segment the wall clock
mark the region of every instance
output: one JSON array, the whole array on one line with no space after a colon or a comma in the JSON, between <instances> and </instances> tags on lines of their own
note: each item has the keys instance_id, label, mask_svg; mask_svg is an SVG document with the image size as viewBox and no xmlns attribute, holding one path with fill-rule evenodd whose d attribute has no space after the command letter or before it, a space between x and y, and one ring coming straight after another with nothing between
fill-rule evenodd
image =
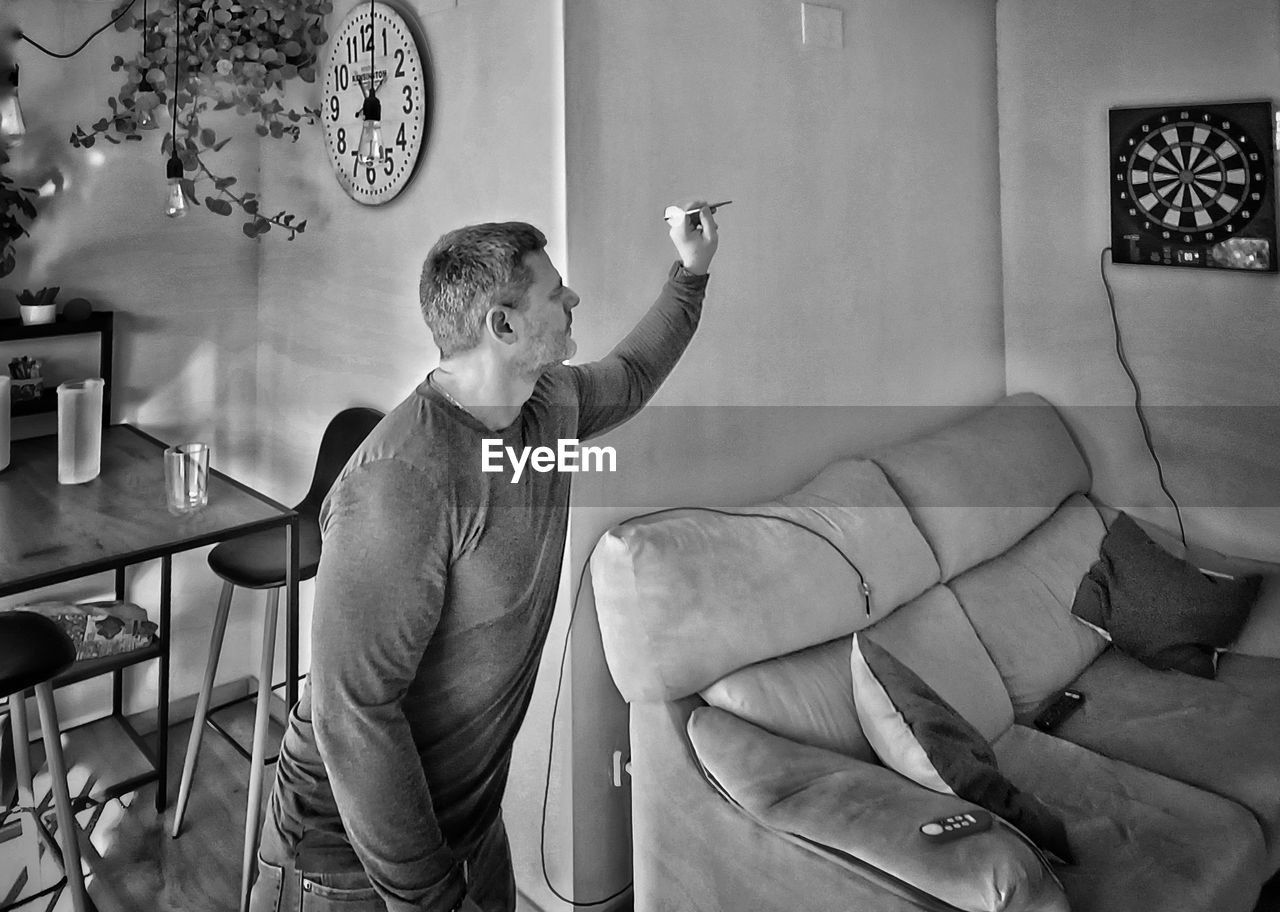
<instances>
[{"instance_id":1,"label":"wall clock","mask_svg":"<svg viewBox=\"0 0 1280 912\"><path fill-rule=\"evenodd\" d=\"M329 160L338 182L351 198L364 205L384 204L399 194L413 177L427 141L431 124L432 90L430 59L413 25L393 7L383 2L361 0L343 19L330 38L322 91L322 119ZM366 99L371 92L377 97L381 110L381 126L384 148L381 158L372 164L361 162L357 153Z\"/></svg>"},{"instance_id":2,"label":"wall clock","mask_svg":"<svg viewBox=\"0 0 1280 912\"><path fill-rule=\"evenodd\" d=\"M1277 272L1271 102L1248 102L1156 108L1119 108L1110 110L1112 234L1113 262Z\"/></svg>"}]
</instances>

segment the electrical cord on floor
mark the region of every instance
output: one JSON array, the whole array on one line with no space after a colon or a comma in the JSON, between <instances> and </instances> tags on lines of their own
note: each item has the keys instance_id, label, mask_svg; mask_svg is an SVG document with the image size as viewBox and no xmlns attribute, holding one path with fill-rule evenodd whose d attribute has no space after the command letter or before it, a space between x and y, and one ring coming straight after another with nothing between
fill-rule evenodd
<instances>
[{"instance_id":1,"label":"electrical cord on floor","mask_svg":"<svg viewBox=\"0 0 1280 912\"><path fill-rule=\"evenodd\" d=\"M549 890L560 900L576 907L587 907L603 905L620 897L633 887L633 881L603 899L588 901L575 900L560 893L551 882L547 867L546 846L546 827L556 720L572 627L590 562L599 543L599 538L584 562L574 594L560 662L552 711L540 831L540 853L543 878ZM831 538L797 521L777 514L744 512L697 506L663 508L630 517L617 524L623 526L657 516L675 512L704 512L734 518L752 518L772 520L792 525L825 541L854 572L858 576L868 618L872 615L871 589L860 569Z\"/></svg>"},{"instance_id":2,"label":"electrical cord on floor","mask_svg":"<svg viewBox=\"0 0 1280 912\"><path fill-rule=\"evenodd\" d=\"M1179 505L1167 486L1161 462L1155 450L1150 430L1143 410L1141 389L1137 379L1129 363L1124 350L1114 295L1106 273L1107 254L1112 253L1112 248L1108 246L1100 252L1100 273L1107 295L1113 326L1116 352L1119 360L1135 391L1135 408L1141 427L1146 446L1155 464L1160 487L1175 509L1184 551L1187 547L1187 542L1184 523Z\"/></svg>"}]
</instances>

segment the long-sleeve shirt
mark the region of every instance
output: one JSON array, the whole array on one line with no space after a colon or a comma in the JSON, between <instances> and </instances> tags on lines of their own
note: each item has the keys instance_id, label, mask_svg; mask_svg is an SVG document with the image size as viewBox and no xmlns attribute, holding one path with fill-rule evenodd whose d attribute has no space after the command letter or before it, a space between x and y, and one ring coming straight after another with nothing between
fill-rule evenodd
<instances>
[{"instance_id":1,"label":"long-sleeve shirt","mask_svg":"<svg viewBox=\"0 0 1280 912\"><path fill-rule=\"evenodd\" d=\"M454 909L465 891L460 864L500 813L514 739L526 712L556 599L567 528L571 473L524 470L516 484L509 464L496 474L482 471L483 439L500 438L504 448L556 447L560 439L587 440L625 421L651 398L685 349L698 323L707 279L676 267L651 309L611 353L595 363L547 368L511 426L493 432L425 381L378 425L337 479L322 509L323 546L313 611L311 672L286 730L269 810L287 848L295 851L299 842L354 853L391 912Z\"/></svg>"}]
</instances>

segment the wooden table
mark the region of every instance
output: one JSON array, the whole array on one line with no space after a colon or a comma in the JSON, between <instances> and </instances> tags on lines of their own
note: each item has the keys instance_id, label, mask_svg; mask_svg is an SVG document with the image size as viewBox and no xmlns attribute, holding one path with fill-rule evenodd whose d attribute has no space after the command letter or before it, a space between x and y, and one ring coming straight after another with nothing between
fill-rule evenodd
<instances>
[{"instance_id":1,"label":"wooden table","mask_svg":"<svg viewBox=\"0 0 1280 912\"><path fill-rule=\"evenodd\" d=\"M126 598L126 568L155 558L161 561L158 640L153 646L128 653L80 661L55 680L55 687L110 673L114 676L112 717L123 727L151 765L152 771L112 786L104 797L115 797L157 780L156 808L161 813L166 805L172 555L282 525L286 530L287 567L286 696L290 708L297 700L299 531L297 513L211 468L208 506L190 515L174 516L166 508L162 454L166 444L125 423L103 429L100 476L80 486L57 483L57 435L12 442L10 467L0 473L0 596L12 595L106 571L115 571L115 598ZM122 669L149 659L159 659L158 746L154 754L123 714Z\"/></svg>"}]
</instances>

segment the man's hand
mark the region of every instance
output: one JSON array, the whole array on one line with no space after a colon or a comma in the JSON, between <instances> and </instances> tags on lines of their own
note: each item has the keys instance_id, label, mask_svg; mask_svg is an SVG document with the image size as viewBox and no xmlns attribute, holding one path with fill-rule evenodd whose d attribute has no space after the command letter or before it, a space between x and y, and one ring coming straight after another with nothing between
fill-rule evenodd
<instances>
[{"instance_id":1,"label":"man's hand","mask_svg":"<svg viewBox=\"0 0 1280 912\"><path fill-rule=\"evenodd\" d=\"M670 227L669 234L685 269L697 275L705 275L718 247L717 226L706 201L695 201L687 205L667 207L666 219ZM687 215L684 210L699 209L698 215Z\"/></svg>"}]
</instances>

